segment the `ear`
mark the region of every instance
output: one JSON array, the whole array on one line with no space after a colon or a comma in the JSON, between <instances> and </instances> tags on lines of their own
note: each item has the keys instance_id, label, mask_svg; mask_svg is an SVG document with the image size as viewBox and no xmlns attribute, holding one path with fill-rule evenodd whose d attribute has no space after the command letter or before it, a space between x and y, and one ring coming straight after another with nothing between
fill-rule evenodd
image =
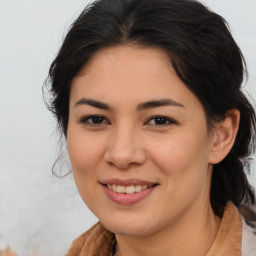
<instances>
[{"instance_id":1,"label":"ear","mask_svg":"<svg viewBox=\"0 0 256 256\"><path fill-rule=\"evenodd\" d=\"M240 118L240 113L238 109L231 109L227 111L223 120L217 123L212 132L212 143L209 158L209 163L214 164L216 164L222 161L228 154L231 150L235 141L236 136L238 131Z\"/></svg>"}]
</instances>

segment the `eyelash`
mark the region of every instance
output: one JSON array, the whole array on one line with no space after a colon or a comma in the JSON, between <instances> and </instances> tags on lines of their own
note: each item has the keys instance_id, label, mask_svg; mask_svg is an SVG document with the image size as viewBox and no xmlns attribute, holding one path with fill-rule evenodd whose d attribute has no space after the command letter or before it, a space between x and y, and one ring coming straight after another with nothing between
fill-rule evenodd
<instances>
[{"instance_id":1,"label":"eyelash","mask_svg":"<svg viewBox=\"0 0 256 256\"><path fill-rule=\"evenodd\" d=\"M165 127L170 125L177 124L177 122L172 119L168 117L159 115L160 116L154 116L149 118L145 123L146 124L151 125L149 126ZM94 127L99 127L103 125L110 124L110 123L104 116L98 115L90 115L92 116L88 116L81 119L80 123L86 124L86 125ZM95 118L100 119L104 122L100 123L93 123L93 119ZM157 118L159 122L160 120L165 123L160 124L156 124L156 122ZM151 120L155 120L155 124L150 124L149 122L153 121ZM90 119L91 121L91 122L89 121Z\"/></svg>"},{"instance_id":2,"label":"eyelash","mask_svg":"<svg viewBox=\"0 0 256 256\"><path fill-rule=\"evenodd\" d=\"M177 124L177 122L170 118L165 116L154 116L150 118L149 118L147 122L145 123L148 123L153 120L155 120L155 123L156 123L156 120L159 119L161 119L159 120L166 122L163 124L149 124L149 125L156 126L161 127L159 126L165 127L170 125Z\"/></svg>"},{"instance_id":3,"label":"eyelash","mask_svg":"<svg viewBox=\"0 0 256 256\"><path fill-rule=\"evenodd\" d=\"M104 122L104 120L108 122L107 123L108 125L109 123L104 116L96 115L90 115L92 116L88 116L84 118L82 118L80 122L89 126L96 127L98 127L104 125L105 123L104 124L102 123L97 123L89 122L90 119L91 121L95 118L102 119Z\"/></svg>"}]
</instances>

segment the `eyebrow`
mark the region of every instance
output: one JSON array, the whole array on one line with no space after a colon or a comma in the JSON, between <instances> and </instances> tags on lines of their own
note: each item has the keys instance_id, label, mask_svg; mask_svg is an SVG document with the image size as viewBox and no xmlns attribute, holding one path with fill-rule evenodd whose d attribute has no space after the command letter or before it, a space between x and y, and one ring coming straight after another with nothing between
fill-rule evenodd
<instances>
[{"instance_id":1,"label":"eyebrow","mask_svg":"<svg viewBox=\"0 0 256 256\"><path fill-rule=\"evenodd\" d=\"M96 100L83 98L81 99L75 103L74 107L76 107L80 105L87 105L101 109L105 110L109 110L112 108L107 104Z\"/></svg>"},{"instance_id":2,"label":"eyebrow","mask_svg":"<svg viewBox=\"0 0 256 256\"><path fill-rule=\"evenodd\" d=\"M168 99L153 100L145 102L138 104L137 109L137 111L143 111L148 109L160 107L165 106L172 106L185 108L183 104L180 103L173 100L174 99L170 99L166 98ZM74 107L76 107L80 105L88 105L97 108L105 110L111 110L111 108L108 104L92 99L83 98L81 99L75 103Z\"/></svg>"},{"instance_id":3,"label":"eyebrow","mask_svg":"<svg viewBox=\"0 0 256 256\"><path fill-rule=\"evenodd\" d=\"M141 103L137 106L137 110L140 111L146 110L148 109L160 107L165 106L172 106L185 108L183 104L180 103L175 101L172 99L161 99L159 100L154 100L142 103Z\"/></svg>"}]
</instances>

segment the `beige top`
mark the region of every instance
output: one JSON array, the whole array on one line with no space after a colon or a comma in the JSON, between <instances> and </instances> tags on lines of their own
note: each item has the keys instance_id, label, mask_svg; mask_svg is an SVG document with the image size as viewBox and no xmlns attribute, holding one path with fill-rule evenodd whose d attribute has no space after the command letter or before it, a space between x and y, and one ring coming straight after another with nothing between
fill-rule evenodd
<instances>
[{"instance_id":1,"label":"beige top","mask_svg":"<svg viewBox=\"0 0 256 256\"><path fill-rule=\"evenodd\" d=\"M213 244L210 250L207 255L208 256L240 256L241 254L242 229L242 219L236 207L230 202L228 202L225 208L224 214L217 235Z\"/></svg>"},{"instance_id":2,"label":"beige top","mask_svg":"<svg viewBox=\"0 0 256 256\"><path fill-rule=\"evenodd\" d=\"M233 203L229 202L226 206L222 220L215 240L209 252L206 256L241 256L242 227L242 219L237 209ZM114 234L105 229L99 221L93 227L76 239L73 242L71 246L66 255L67 256L111 256L116 240Z\"/></svg>"}]
</instances>

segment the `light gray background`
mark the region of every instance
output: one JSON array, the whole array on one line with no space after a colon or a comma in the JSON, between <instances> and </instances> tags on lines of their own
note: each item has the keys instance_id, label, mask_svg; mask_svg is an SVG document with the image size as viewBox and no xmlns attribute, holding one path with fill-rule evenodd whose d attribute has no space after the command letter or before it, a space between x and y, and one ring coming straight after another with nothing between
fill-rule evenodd
<instances>
[{"instance_id":1,"label":"light gray background","mask_svg":"<svg viewBox=\"0 0 256 256\"><path fill-rule=\"evenodd\" d=\"M59 180L53 177L51 173L51 166L55 159L57 148L57 140L54 134L55 122L50 114L46 109L42 100L41 87L47 75L49 66L54 57L71 22L77 17L88 1L73 0L0 0L0 82L1 86L0 103L0 249L9 244L21 255L29 255L36 251L41 256L56 256L63 255L73 239L92 225L96 220L83 203L76 190L72 177ZM206 4L215 11L223 16L229 23L234 36L242 50L248 63L250 78L246 89L251 97L256 98L256 67L256 0L204 0ZM250 182L256 187L256 175L250 177Z\"/></svg>"}]
</instances>

